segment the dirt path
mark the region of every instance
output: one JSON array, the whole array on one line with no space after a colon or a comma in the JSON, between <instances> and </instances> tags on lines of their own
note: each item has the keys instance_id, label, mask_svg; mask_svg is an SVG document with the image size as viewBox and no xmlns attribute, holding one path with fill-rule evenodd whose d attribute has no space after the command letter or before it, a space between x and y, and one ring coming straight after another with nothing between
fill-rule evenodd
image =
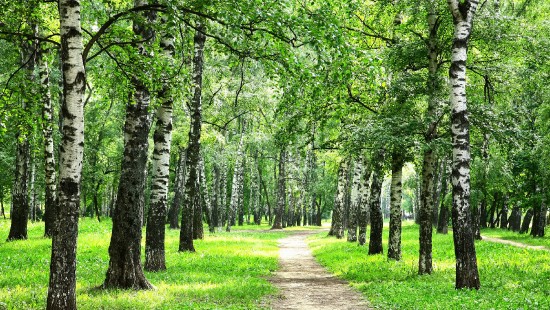
<instances>
[{"instance_id":1,"label":"dirt path","mask_svg":"<svg viewBox=\"0 0 550 310\"><path fill-rule=\"evenodd\" d=\"M272 309L329 310L344 309L348 310L369 309L367 303L359 292L354 291L346 282L336 278L315 261L305 241L306 237L319 231L302 231L280 240L280 269L270 281L280 289L280 297L271 302Z\"/></svg>"},{"instance_id":2,"label":"dirt path","mask_svg":"<svg viewBox=\"0 0 550 310\"><path fill-rule=\"evenodd\" d=\"M535 246L529 245L522 243L503 239L492 237L490 237L482 235L482 240L491 242L504 244L511 245L517 247L530 249L541 250L550 251L550 248L548 248L544 246Z\"/></svg>"}]
</instances>

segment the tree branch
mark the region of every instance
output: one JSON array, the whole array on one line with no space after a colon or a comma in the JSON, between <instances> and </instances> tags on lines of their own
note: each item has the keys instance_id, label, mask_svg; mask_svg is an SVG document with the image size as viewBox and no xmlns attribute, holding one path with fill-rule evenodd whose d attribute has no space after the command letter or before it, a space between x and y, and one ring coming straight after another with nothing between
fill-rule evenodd
<instances>
[{"instance_id":1,"label":"tree branch","mask_svg":"<svg viewBox=\"0 0 550 310\"><path fill-rule=\"evenodd\" d=\"M107 31L109 27L113 24L119 19L124 16L135 12L146 11L157 11L161 12L165 11L166 6L158 4L150 4L146 5L134 7L128 10L114 15L108 19L92 37L88 42L84 48L82 56L85 63L88 54L94 43L96 43L103 34Z\"/></svg>"},{"instance_id":2,"label":"tree branch","mask_svg":"<svg viewBox=\"0 0 550 310\"><path fill-rule=\"evenodd\" d=\"M369 106L362 102L358 96L353 95L351 85L348 84L347 87L348 94L349 98L351 101L359 104L368 110L376 114L378 114L378 111L375 110Z\"/></svg>"}]
</instances>

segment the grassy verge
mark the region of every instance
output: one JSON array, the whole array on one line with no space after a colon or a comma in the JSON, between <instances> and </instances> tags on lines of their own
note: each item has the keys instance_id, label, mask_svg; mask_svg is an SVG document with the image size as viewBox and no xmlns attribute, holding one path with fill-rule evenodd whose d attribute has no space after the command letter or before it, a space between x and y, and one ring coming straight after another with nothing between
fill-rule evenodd
<instances>
[{"instance_id":1,"label":"grassy verge","mask_svg":"<svg viewBox=\"0 0 550 310\"><path fill-rule=\"evenodd\" d=\"M198 253L177 253L179 230L167 230L166 243L166 258L168 270L160 273L146 273L146 276L157 289L152 291L121 291L96 289L104 279L108 263L108 248L112 223L107 219L98 224L96 220L82 219L80 223L77 259L77 297L79 309L258 309L258 303L264 296L274 293L276 289L264 278L276 269L278 255L277 240L286 234L277 232L266 234L234 231L230 233L206 234L205 240L196 241L195 246ZM10 220L0 220L0 308L15 309L44 309L46 300L51 244L51 240L42 238L43 230L43 223L29 224L29 240L9 242L5 242L9 230Z\"/></svg>"},{"instance_id":2,"label":"grassy verge","mask_svg":"<svg viewBox=\"0 0 550 310\"><path fill-rule=\"evenodd\" d=\"M433 246L434 274L427 276L417 276L418 252L418 226L406 223L403 229L403 260L399 262L388 261L385 255L367 256L367 247L360 247L355 244L327 237L324 233L313 236L309 241L316 258L332 272L345 279L362 292L375 308L388 309L550 309L550 253L513 247L489 242L476 242L480 275L482 287L479 291L454 290L455 270L454 253L452 235L434 235ZM383 247L387 251L387 241ZM384 236L388 234L386 226Z\"/></svg>"},{"instance_id":3,"label":"grassy verge","mask_svg":"<svg viewBox=\"0 0 550 310\"><path fill-rule=\"evenodd\" d=\"M481 230L481 234L489 237L493 237L522 243L529 245L538 246L545 246L550 248L550 237L546 236L541 238L534 238L528 234L519 234L518 232L508 231L510 230L495 228L497 229L488 229L490 228Z\"/></svg>"}]
</instances>

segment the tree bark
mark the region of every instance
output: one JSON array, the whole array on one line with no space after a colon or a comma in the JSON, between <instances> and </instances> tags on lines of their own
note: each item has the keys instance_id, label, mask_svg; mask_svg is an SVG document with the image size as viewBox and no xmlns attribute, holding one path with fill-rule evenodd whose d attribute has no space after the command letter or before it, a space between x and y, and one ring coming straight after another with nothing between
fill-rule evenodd
<instances>
[{"instance_id":1,"label":"tree bark","mask_svg":"<svg viewBox=\"0 0 550 310\"><path fill-rule=\"evenodd\" d=\"M508 201L508 197L504 197L506 198L502 201L502 208L500 214L500 223L499 227L503 229L506 229L508 225L507 221L508 217L508 204L507 206Z\"/></svg>"},{"instance_id":2,"label":"tree bark","mask_svg":"<svg viewBox=\"0 0 550 310\"><path fill-rule=\"evenodd\" d=\"M222 231L225 222L229 213L227 209L227 172L228 170L226 160L225 158L222 158L221 169L220 173L219 196L219 217L220 217L218 229L220 231Z\"/></svg>"},{"instance_id":3,"label":"tree bark","mask_svg":"<svg viewBox=\"0 0 550 310\"><path fill-rule=\"evenodd\" d=\"M383 225L383 219L380 200L383 178L382 171L383 151L380 152L373 160L373 164L372 179L371 183L369 204L370 208L370 217L371 229L369 241L369 249L368 254L371 255L383 253L382 239Z\"/></svg>"},{"instance_id":4,"label":"tree bark","mask_svg":"<svg viewBox=\"0 0 550 310\"><path fill-rule=\"evenodd\" d=\"M110 262L102 288L143 289L152 289L152 286L145 277L141 261L141 243L144 208L149 143L148 140L152 119L149 109L150 101L150 92L144 81L134 75L131 80L133 88L132 94L133 102L129 102L126 107L126 117L124 129L124 152L121 167L121 172L116 203L113 216L113 225L109 251ZM145 40L154 37L154 31L145 26L142 21L136 19L133 24L133 32ZM147 47L141 42L137 47L141 57L148 57ZM149 12L144 17L152 24L156 17L154 13ZM136 0L134 6L146 5L148 1Z\"/></svg>"},{"instance_id":5,"label":"tree bark","mask_svg":"<svg viewBox=\"0 0 550 310\"><path fill-rule=\"evenodd\" d=\"M286 152L283 146L280 152L279 165L279 170L277 188L277 207L275 211L275 217L273 221L273 225L271 229L283 229L283 215L286 204L286 175L285 170Z\"/></svg>"},{"instance_id":6,"label":"tree bark","mask_svg":"<svg viewBox=\"0 0 550 310\"><path fill-rule=\"evenodd\" d=\"M519 207L518 206L514 206L512 210L512 213L509 220L508 219L509 225L509 229L515 232L519 232L521 228L521 211Z\"/></svg>"},{"instance_id":7,"label":"tree bark","mask_svg":"<svg viewBox=\"0 0 550 310\"><path fill-rule=\"evenodd\" d=\"M531 221L533 217L533 210L531 207L526 213L526 214L523 220L520 231L519 232L520 234L527 233L529 230L529 226L531 225Z\"/></svg>"},{"instance_id":8,"label":"tree bark","mask_svg":"<svg viewBox=\"0 0 550 310\"><path fill-rule=\"evenodd\" d=\"M204 24L198 23L194 38L193 80L194 92L190 108L191 121L189 135L189 140L186 166L189 170L185 185L184 206L180 235L179 251L184 251L195 252L193 241L193 225L194 211L198 209L200 205L199 173L198 169L200 153L200 144L202 113L202 84L204 56L204 49L206 38L204 34Z\"/></svg>"},{"instance_id":9,"label":"tree bark","mask_svg":"<svg viewBox=\"0 0 550 310\"><path fill-rule=\"evenodd\" d=\"M348 168L349 164L347 159L344 159L340 164L338 172L338 177L337 190L334 202L332 220L331 226L331 231L328 235L332 235L339 239L343 238L344 234L344 219L345 205L347 182Z\"/></svg>"},{"instance_id":10,"label":"tree bark","mask_svg":"<svg viewBox=\"0 0 550 310\"><path fill-rule=\"evenodd\" d=\"M243 156L243 148L244 136L242 132L241 134L238 147L232 182L231 199L229 209L229 215L226 229L227 233L231 231L231 227L235 222L238 210L239 210L240 194L240 187L241 179L240 179L242 175L241 170L245 168L241 165L244 163L240 160Z\"/></svg>"},{"instance_id":11,"label":"tree bark","mask_svg":"<svg viewBox=\"0 0 550 310\"><path fill-rule=\"evenodd\" d=\"M434 172L436 165L436 157L433 150L433 145L434 141L437 136L437 130L441 113L441 106L438 94L441 87L440 79L438 74L439 62L438 58L441 53L438 40L438 32L441 18L436 8L438 6L433 1L429 1L427 18L429 34L427 43L428 51L428 76L427 85L429 96L429 101L428 108L426 112L426 119L428 122L428 127L424 136L426 145L423 157L421 190L420 193L420 203L418 212L419 232L419 274L431 274L433 269L432 264L432 224L433 210L437 208L434 198L435 187L434 182Z\"/></svg>"},{"instance_id":12,"label":"tree bark","mask_svg":"<svg viewBox=\"0 0 550 310\"><path fill-rule=\"evenodd\" d=\"M80 0L60 0L58 5L60 16L61 60L63 74L62 129L62 136L59 159L59 185L57 197L56 217L52 245L47 303L46 309L76 309L76 256L79 212L80 204L80 189L83 155L84 133L83 95L85 90L86 78L82 55L82 37L80 21Z\"/></svg>"},{"instance_id":13,"label":"tree bark","mask_svg":"<svg viewBox=\"0 0 550 310\"><path fill-rule=\"evenodd\" d=\"M359 217L360 212L359 211L361 205L363 204L362 199L363 188L362 187L364 184L363 180L364 172L364 161L362 157L359 157L354 166L353 176L351 188L351 199L349 216L349 220L347 241L352 242L357 242L357 232Z\"/></svg>"},{"instance_id":14,"label":"tree bark","mask_svg":"<svg viewBox=\"0 0 550 310\"><path fill-rule=\"evenodd\" d=\"M480 285L470 210L470 158L469 121L466 92L466 71L467 49L472 27L472 21L478 4L478 0L448 0L448 5L453 17L454 27L454 33L450 68L449 70L450 84L452 89L450 98L451 104L451 131L453 150L452 184L453 188L453 206L452 210L453 226L453 237L455 249L456 265L456 289L467 288L479 289Z\"/></svg>"},{"instance_id":15,"label":"tree bark","mask_svg":"<svg viewBox=\"0 0 550 310\"><path fill-rule=\"evenodd\" d=\"M367 166L366 160L362 158L363 162L363 173L361 177L361 201L359 207L358 225L359 227L359 237L358 239L359 245L363 246L366 242L367 227L369 215L370 186L371 170Z\"/></svg>"},{"instance_id":16,"label":"tree bark","mask_svg":"<svg viewBox=\"0 0 550 310\"><path fill-rule=\"evenodd\" d=\"M187 148L180 148L178 152L178 159L177 170L174 189L174 196L169 212L168 216L169 224L170 229L179 229L179 217L181 206L183 202L184 198L184 194L187 171L186 166L186 158Z\"/></svg>"},{"instance_id":17,"label":"tree bark","mask_svg":"<svg viewBox=\"0 0 550 310\"><path fill-rule=\"evenodd\" d=\"M401 260L401 229L402 221L401 223L402 213L401 207L402 193L402 170L404 162L400 154L394 152L392 155L392 168L391 191L390 218L389 235L388 258L398 261Z\"/></svg>"},{"instance_id":18,"label":"tree bark","mask_svg":"<svg viewBox=\"0 0 550 310\"><path fill-rule=\"evenodd\" d=\"M489 222L490 228L495 228L495 222L496 222L495 218L495 214L497 206L499 199L499 192L494 192L493 195L493 200L492 205L490 211L489 218Z\"/></svg>"},{"instance_id":19,"label":"tree bark","mask_svg":"<svg viewBox=\"0 0 550 310\"><path fill-rule=\"evenodd\" d=\"M544 197L541 204L538 208L535 209L535 215L533 219L533 225L531 231L531 235L534 237L544 237L545 233L546 219L547 208L546 207Z\"/></svg>"},{"instance_id":20,"label":"tree bark","mask_svg":"<svg viewBox=\"0 0 550 310\"><path fill-rule=\"evenodd\" d=\"M258 161L258 155L257 150L254 154L254 162L251 168L252 172L251 177L252 177L251 186L251 204L254 214L254 222L256 225L260 225L262 216L260 201L260 183L259 179L260 169Z\"/></svg>"},{"instance_id":21,"label":"tree bark","mask_svg":"<svg viewBox=\"0 0 550 310\"><path fill-rule=\"evenodd\" d=\"M448 226L449 212L448 208L445 203L445 197L447 193L448 187L448 172L447 165L445 165L445 170L442 172L444 173L442 183L442 198L440 202L440 209L437 229L437 233L442 234L448 234Z\"/></svg>"},{"instance_id":22,"label":"tree bark","mask_svg":"<svg viewBox=\"0 0 550 310\"><path fill-rule=\"evenodd\" d=\"M221 226L220 222L222 217L220 201L220 168L218 164L214 162L213 173L214 181L213 179L212 197L211 201L212 209L212 225L218 232L221 231Z\"/></svg>"},{"instance_id":23,"label":"tree bark","mask_svg":"<svg viewBox=\"0 0 550 310\"><path fill-rule=\"evenodd\" d=\"M30 132L29 120L21 120L22 124L19 125L24 129L19 129L16 135L16 146L15 163L14 180L12 185L11 204L10 212L11 222L10 229L7 241L28 239L27 228L29 217L30 204L29 195L30 159L31 155L29 138ZM35 40L31 41L23 40L21 47L21 59L27 79L28 83L33 83L35 79L34 71L37 61L37 54L38 42ZM32 85L23 85L21 104L21 108L24 117L29 116L32 110L32 104L31 100L32 96L28 90L32 89ZM37 34L37 27L29 23L29 27Z\"/></svg>"},{"instance_id":24,"label":"tree bark","mask_svg":"<svg viewBox=\"0 0 550 310\"><path fill-rule=\"evenodd\" d=\"M145 270L150 271L160 271L166 269L165 256L165 225L167 213L167 204L169 185L170 152L172 136L172 122L173 100L171 93L171 87L168 77L164 77L162 89L158 96L161 104L157 111L157 116L156 126L154 134L154 146L152 162L153 167L152 172L152 188L147 219L145 253ZM168 34L164 34L162 38L161 44L164 54L168 59L172 59L174 54L174 38Z\"/></svg>"}]
</instances>

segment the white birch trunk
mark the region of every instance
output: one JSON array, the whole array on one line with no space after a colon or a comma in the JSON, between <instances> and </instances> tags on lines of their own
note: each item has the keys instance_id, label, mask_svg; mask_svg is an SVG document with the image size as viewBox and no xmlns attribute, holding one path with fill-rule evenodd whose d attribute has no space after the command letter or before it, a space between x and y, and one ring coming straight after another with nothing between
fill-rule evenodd
<instances>
[{"instance_id":1,"label":"white birch trunk","mask_svg":"<svg viewBox=\"0 0 550 310\"><path fill-rule=\"evenodd\" d=\"M43 105L42 110L42 127L44 139L44 151L45 187L45 203L44 207L45 211L44 215L45 225L45 230L44 237L51 237L53 234L53 230L55 217L55 212L56 192L57 188L56 183L56 170L54 144L53 133L53 111L49 86L49 71L47 61L43 57L39 58L40 64L40 71L41 97Z\"/></svg>"},{"instance_id":2,"label":"white birch trunk","mask_svg":"<svg viewBox=\"0 0 550 310\"><path fill-rule=\"evenodd\" d=\"M472 288L479 289L480 285L475 248L473 230L470 211L470 161L469 120L467 108L466 89L466 71L467 49L472 27L472 21L478 4L478 0L448 0L448 5L453 17L454 27L454 36L449 73L451 89L450 101L451 105L451 131L453 150L453 164L451 177L453 190L453 208L452 212L453 222L453 236L455 248L456 264L456 288Z\"/></svg>"},{"instance_id":3,"label":"white birch trunk","mask_svg":"<svg viewBox=\"0 0 550 310\"><path fill-rule=\"evenodd\" d=\"M171 93L171 85L168 77L164 77L163 88L159 94L159 98L161 105L158 109L156 114L157 120L154 135L154 146L152 162L153 169L152 174L152 186L149 210L147 224L145 253L146 259L144 268L149 271L160 271L166 269L165 258L165 247L164 243L165 235L165 221L167 213L167 203L169 187L169 180L170 152L172 136L172 123L173 101ZM169 34L165 33L162 38L161 45L165 57L172 63L175 49L173 37ZM163 22L166 22L166 18L163 18Z\"/></svg>"},{"instance_id":4,"label":"white birch trunk","mask_svg":"<svg viewBox=\"0 0 550 310\"><path fill-rule=\"evenodd\" d=\"M388 258L398 261L401 259L401 219L402 181L402 174L403 160L399 154L394 153L392 157L392 168L391 189L389 234L388 251Z\"/></svg>"},{"instance_id":5,"label":"white birch trunk","mask_svg":"<svg viewBox=\"0 0 550 310\"><path fill-rule=\"evenodd\" d=\"M233 176L232 183L232 187L230 204L228 212L227 224L226 231L229 232L231 231L231 227L236 219L239 202L240 194L240 181L242 166L242 162L241 158L243 157L243 140L244 136L241 134L238 147Z\"/></svg>"},{"instance_id":6,"label":"white birch trunk","mask_svg":"<svg viewBox=\"0 0 550 310\"><path fill-rule=\"evenodd\" d=\"M52 249L47 304L47 309L76 309L76 256L80 192L84 139L83 96L85 89L85 70L82 57L82 37L80 21L80 0L59 0L61 48L61 59L63 74L62 138L60 152L58 200L56 226L52 240Z\"/></svg>"},{"instance_id":7,"label":"white birch trunk","mask_svg":"<svg viewBox=\"0 0 550 310\"><path fill-rule=\"evenodd\" d=\"M351 195L351 201L349 217L348 234L347 241L352 242L357 242L357 237L358 217L360 214L359 210L362 203L362 195L363 191L362 187L365 183L362 181L364 174L364 161L361 155L355 163L352 182Z\"/></svg>"}]
</instances>

